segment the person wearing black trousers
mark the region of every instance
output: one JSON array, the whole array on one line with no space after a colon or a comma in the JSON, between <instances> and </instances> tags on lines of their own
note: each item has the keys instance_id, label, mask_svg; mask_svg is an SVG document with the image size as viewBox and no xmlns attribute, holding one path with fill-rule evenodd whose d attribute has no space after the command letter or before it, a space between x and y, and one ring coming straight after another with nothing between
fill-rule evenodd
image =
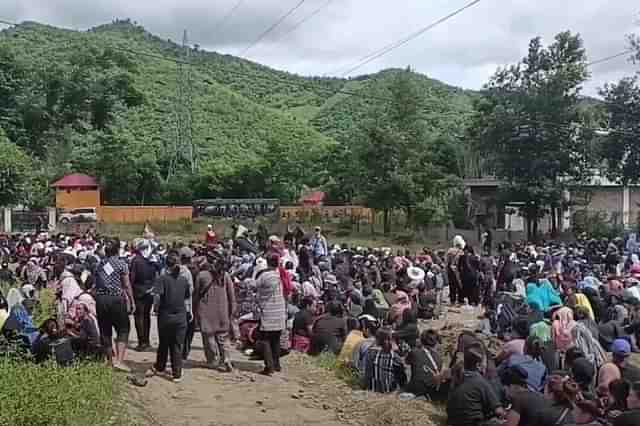
<instances>
[{"instance_id":1,"label":"person wearing black trousers","mask_svg":"<svg viewBox=\"0 0 640 426\"><path fill-rule=\"evenodd\" d=\"M189 284L189 289L190 295L186 302L187 306L187 313L186 315L187 327L183 344L183 350L182 354L183 360L187 360L190 353L195 331L195 324L192 305L193 305L193 301L192 297L194 288L194 280L199 273L192 263L192 259L195 253L191 248L185 246L180 249L179 253L181 266L180 269L180 274L185 277L185 278Z\"/></svg>"},{"instance_id":2,"label":"person wearing black trousers","mask_svg":"<svg viewBox=\"0 0 640 426\"><path fill-rule=\"evenodd\" d=\"M187 327L187 309L185 302L190 296L189 283L182 273L178 253L172 252L168 255L166 272L157 279L154 290L154 310L157 314L159 339L156 362L152 368L146 373L148 377L165 371L169 355L171 359L173 382L179 383L182 379L182 345L184 344Z\"/></svg>"},{"instance_id":3,"label":"person wearing black trousers","mask_svg":"<svg viewBox=\"0 0 640 426\"><path fill-rule=\"evenodd\" d=\"M130 270L130 281L132 286L136 310L134 317L138 341L137 351L145 351L151 348L150 341L151 311L153 304L153 297L152 293L153 287L156 277L156 269L148 259L151 252L151 248L148 241L142 241L136 249L136 254L131 263Z\"/></svg>"}]
</instances>

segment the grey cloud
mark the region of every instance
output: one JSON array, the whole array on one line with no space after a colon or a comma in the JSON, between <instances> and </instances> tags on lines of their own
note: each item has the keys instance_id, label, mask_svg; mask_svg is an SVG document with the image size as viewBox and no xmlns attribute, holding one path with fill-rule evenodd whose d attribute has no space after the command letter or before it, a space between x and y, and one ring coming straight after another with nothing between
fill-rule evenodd
<instances>
[{"instance_id":1,"label":"grey cloud","mask_svg":"<svg viewBox=\"0 0 640 426\"><path fill-rule=\"evenodd\" d=\"M513 63L524 57L530 38L540 35L548 44L558 32L569 29L583 35L589 58L594 60L622 51L627 47L625 35L638 30L637 19L640 6L629 1L589 0L484 0L477 5L391 53L357 70L355 74L374 72L387 67L404 67L410 64L414 69L451 84L478 89L499 66ZM345 68L367 54L416 30L462 6L470 0L404 0L391 2L387 0L335 0L319 14L292 33L282 37L296 22L322 4L326 0L307 0L305 4L279 28L248 53L248 58L277 68L307 75L318 75ZM208 49L234 54L240 51L300 0L246 0L236 14L219 28L217 24L238 0L92 0L3 0L0 4L0 17L11 20L35 20L59 26L83 29L119 18L129 17L160 37L180 40L184 28L188 29L190 40ZM585 93L595 95L604 83L636 72L640 67L621 58L592 67L593 78L585 86Z\"/></svg>"}]
</instances>

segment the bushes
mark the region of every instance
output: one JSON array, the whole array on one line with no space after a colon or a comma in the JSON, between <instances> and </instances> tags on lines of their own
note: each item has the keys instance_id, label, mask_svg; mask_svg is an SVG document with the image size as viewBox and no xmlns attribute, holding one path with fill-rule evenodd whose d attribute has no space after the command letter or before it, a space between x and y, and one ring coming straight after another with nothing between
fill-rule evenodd
<instances>
[{"instance_id":1,"label":"bushes","mask_svg":"<svg viewBox=\"0 0 640 426\"><path fill-rule=\"evenodd\" d=\"M339 362L337 358L333 353L328 352L324 352L314 358L318 366L322 368L333 372L338 379L353 387L359 387L359 378L357 372L353 369Z\"/></svg>"},{"instance_id":2,"label":"bushes","mask_svg":"<svg viewBox=\"0 0 640 426\"><path fill-rule=\"evenodd\" d=\"M115 375L112 370L101 362L77 362L73 366L65 368L58 367L54 360L38 366L16 354L11 348L0 345L0 375L2 382L0 389L0 425L29 426L52 425L59 426L131 424L123 421L123 410L118 410L116 394L122 382L122 378ZM33 313L34 324L38 326L46 319L55 314L55 295L52 289L43 289L40 293L40 301Z\"/></svg>"},{"instance_id":3,"label":"bushes","mask_svg":"<svg viewBox=\"0 0 640 426\"><path fill-rule=\"evenodd\" d=\"M59 425L87 425L98 426L116 424L116 415L115 392L117 388L118 380L110 369L99 363L80 363L68 368L58 368L54 362L38 366L31 363L12 360L2 357L0 361L0 375L2 382L0 389L0 399L2 406L0 413L0 424L20 426Z\"/></svg>"}]
</instances>

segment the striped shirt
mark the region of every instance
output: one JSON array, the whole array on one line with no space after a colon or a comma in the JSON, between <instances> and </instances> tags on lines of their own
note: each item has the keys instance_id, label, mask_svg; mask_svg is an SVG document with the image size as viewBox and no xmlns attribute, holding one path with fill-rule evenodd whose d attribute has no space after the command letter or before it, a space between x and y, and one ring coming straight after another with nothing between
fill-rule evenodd
<instances>
[{"instance_id":1,"label":"striped shirt","mask_svg":"<svg viewBox=\"0 0 640 426\"><path fill-rule=\"evenodd\" d=\"M374 346L369 349L366 356L365 373L365 382L368 389L375 392L386 393L392 392L402 386L406 383L406 375L402 360L396 352L385 352L380 346Z\"/></svg>"}]
</instances>

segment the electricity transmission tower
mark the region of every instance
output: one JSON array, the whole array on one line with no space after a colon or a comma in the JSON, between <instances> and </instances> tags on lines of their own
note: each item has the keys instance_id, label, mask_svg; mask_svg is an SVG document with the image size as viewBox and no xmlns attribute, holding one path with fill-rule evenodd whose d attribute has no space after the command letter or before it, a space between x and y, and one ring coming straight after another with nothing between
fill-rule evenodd
<instances>
[{"instance_id":1,"label":"electricity transmission tower","mask_svg":"<svg viewBox=\"0 0 640 426\"><path fill-rule=\"evenodd\" d=\"M168 181L174 176L181 165L185 165L190 169L191 173L195 173L197 166L197 155L193 140L192 113L192 98L193 94L192 81L192 72L190 64L190 60L191 50L188 44L187 30L184 30L182 44L182 54L178 62L177 77L175 111L174 109L175 129L175 137L168 174Z\"/></svg>"}]
</instances>

